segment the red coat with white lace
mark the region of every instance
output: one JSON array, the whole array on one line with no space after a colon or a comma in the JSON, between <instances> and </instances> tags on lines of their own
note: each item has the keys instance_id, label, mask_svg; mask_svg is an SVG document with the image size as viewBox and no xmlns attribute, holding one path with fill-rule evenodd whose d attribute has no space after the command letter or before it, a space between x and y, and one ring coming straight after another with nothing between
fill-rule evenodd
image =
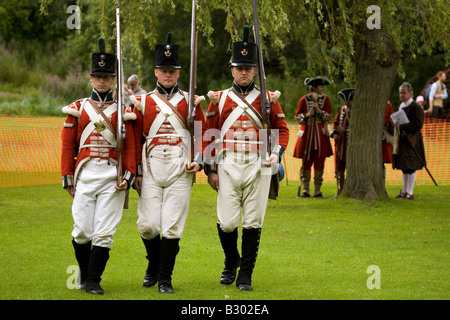
<instances>
[{"instance_id":1,"label":"red coat with white lace","mask_svg":"<svg viewBox=\"0 0 450 320\"><path fill-rule=\"evenodd\" d=\"M113 146L95 129L88 135L84 142L81 142L83 133L86 128L92 121L84 108L84 103L89 103L88 98L75 101L62 109L63 113L67 114L61 136L62 142L61 165L62 182L64 188L76 185L76 179L79 172L84 163L90 159L96 158L107 159L114 163L118 163L118 152L116 146ZM124 113L124 120L126 131L122 156L123 176L130 186L134 179L136 173L135 165L134 133L131 121L135 119L135 116L128 107ZM108 117L114 128L117 128L117 109ZM111 99L103 104L102 111L113 105L117 105L115 101ZM100 106L100 102L96 103ZM94 118L94 122L98 120Z\"/></svg>"}]
</instances>

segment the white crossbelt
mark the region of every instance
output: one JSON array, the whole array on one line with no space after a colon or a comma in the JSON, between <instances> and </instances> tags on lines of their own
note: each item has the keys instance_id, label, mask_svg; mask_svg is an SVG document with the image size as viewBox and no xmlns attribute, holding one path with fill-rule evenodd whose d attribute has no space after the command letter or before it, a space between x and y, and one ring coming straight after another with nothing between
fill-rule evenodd
<instances>
[{"instance_id":1,"label":"white crossbelt","mask_svg":"<svg viewBox=\"0 0 450 320\"><path fill-rule=\"evenodd\" d=\"M142 150L142 158L143 170L147 171L146 161L146 157L149 151L149 148L154 138L161 137L179 137L186 144L186 139L188 138L186 128L184 124L179 120L177 116L169 105L168 105L161 99L155 94L151 94L151 97L155 102L160 109L160 111L151 126ZM177 134L157 134L162 125L167 119L170 123ZM174 106L178 105L185 96L178 92L168 101ZM142 107L142 113L145 114L145 98Z\"/></svg>"},{"instance_id":2,"label":"white crossbelt","mask_svg":"<svg viewBox=\"0 0 450 320\"><path fill-rule=\"evenodd\" d=\"M91 146L85 144L87 139L96 128L94 124L96 122L103 119L101 115L97 114L88 99L84 99L82 107L82 111L84 109L88 115L90 120L91 120L89 124L84 129L80 139L80 145L79 149L85 148ZM110 145L105 145L102 147L108 147L113 148L117 147L117 142L116 138L115 133L111 132L106 125L105 129L99 132ZM113 113L117 111L117 104L113 102L108 108L104 110L104 114L109 118Z\"/></svg>"},{"instance_id":3,"label":"white crossbelt","mask_svg":"<svg viewBox=\"0 0 450 320\"><path fill-rule=\"evenodd\" d=\"M222 100L223 96L226 94L239 106L233 110L224 122L221 129L221 141L231 127L244 112L255 122L256 129L261 129L263 126L257 115L253 111L246 103L231 90L225 90L221 98L219 105L219 112L221 113L223 106L222 101L225 102L225 99ZM257 89L253 89L248 96L244 98L247 102L247 103L252 104L259 95L259 91ZM220 107L222 103L222 108Z\"/></svg>"}]
</instances>

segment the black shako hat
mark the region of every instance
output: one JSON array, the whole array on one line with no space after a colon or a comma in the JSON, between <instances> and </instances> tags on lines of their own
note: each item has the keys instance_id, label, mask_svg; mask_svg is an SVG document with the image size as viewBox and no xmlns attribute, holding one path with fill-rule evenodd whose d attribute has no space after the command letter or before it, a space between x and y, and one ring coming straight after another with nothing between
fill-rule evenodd
<instances>
[{"instance_id":1,"label":"black shako hat","mask_svg":"<svg viewBox=\"0 0 450 320\"><path fill-rule=\"evenodd\" d=\"M347 89L342 89L342 90L338 92L338 94L342 99L345 103L347 103L352 100L353 100L354 96L356 90L353 88L345 88Z\"/></svg>"},{"instance_id":2,"label":"black shako hat","mask_svg":"<svg viewBox=\"0 0 450 320\"><path fill-rule=\"evenodd\" d=\"M331 83L331 81L327 78L323 76L318 76L320 77L310 78L306 78L304 82L305 85L310 85L308 86L316 87L320 85L330 85Z\"/></svg>"},{"instance_id":3,"label":"black shako hat","mask_svg":"<svg viewBox=\"0 0 450 320\"><path fill-rule=\"evenodd\" d=\"M249 37L250 27L245 25L243 29L243 34L242 41L237 41L232 43L232 60L230 66L231 67L241 66L245 66L256 67L256 63L257 49L256 43L249 41Z\"/></svg>"},{"instance_id":4,"label":"black shako hat","mask_svg":"<svg viewBox=\"0 0 450 320\"><path fill-rule=\"evenodd\" d=\"M91 75L110 75L115 76L116 64L116 56L110 53L106 53L106 46L104 38L100 37L97 41L98 47L99 52L92 53L92 62Z\"/></svg>"},{"instance_id":5,"label":"black shako hat","mask_svg":"<svg viewBox=\"0 0 450 320\"><path fill-rule=\"evenodd\" d=\"M155 47L155 68L171 68L180 69L181 67L178 60L179 52L179 46L175 44L172 44L172 32L168 32L166 39L166 44L157 44Z\"/></svg>"}]
</instances>

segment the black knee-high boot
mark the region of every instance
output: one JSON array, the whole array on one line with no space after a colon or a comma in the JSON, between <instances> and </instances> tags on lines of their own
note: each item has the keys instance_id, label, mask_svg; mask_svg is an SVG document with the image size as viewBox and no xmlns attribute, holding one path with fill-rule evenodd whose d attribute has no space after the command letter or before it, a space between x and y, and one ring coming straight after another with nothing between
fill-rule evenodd
<instances>
[{"instance_id":1,"label":"black knee-high boot","mask_svg":"<svg viewBox=\"0 0 450 320\"><path fill-rule=\"evenodd\" d=\"M221 229L220 224L217 224L217 227L220 240L225 256L224 266L225 266L220 279L220 283L227 285L231 284L235 281L237 268L239 267L240 263L240 259L239 252L237 248L238 232L237 228L228 234Z\"/></svg>"},{"instance_id":2,"label":"black knee-high boot","mask_svg":"<svg viewBox=\"0 0 450 320\"><path fill-rule=\"evenodd\" d=\"M84 244L78 244L73 238L72 243L74 248L75 254L79 267L79 278L78 289L85 289L85 285L88 277L89 261L90 259L92 242L90 240L88 243Z\"/></svg>"},{"instance_id":3,"label":"black knee-high boot","mask_svg":"<svg viewBox=\"0 0 450 320\"><path fill-rule=\"evenodd\" d=\"M251 282L253 270L255 265L258 251L261 234L261 228L255 228L253 229L243 229L242 242L242 252L241 263L237 279L236 284L239 290L247 291L252 290Z\"/></svg>"},{"instance_id":4,"label":"black knee-high boot","mask_svg":"<svg viewBox=\"0 0 450 320\"><path fill-rule=\"evenodd\" d=\"M108 248L97 246L94 245L92 249L89 264L88 274L88 278L86 284L86 292L94 294L103 294L103 290L100 285L102 275L106 266L106 264L109 258L109 253L110 249Z\"/></svg>"},{"instance_id":5,"label":"black knee-high boot","mask_svg":"<svg viewBox=\"0 0 450 320\"><path fill-rule=\"evenodd\" d=\"M144 244L146 249L147 255L146 257L148 261L148 265L143 283L143 287L152 287L158 283L160 274L160 253L161 239L159 233L155 238L148 240L142 238Z\"/></svg>"},{"instance_id":6,"label":"black knee-high boot","mask_svg":"<svg viewBox=\"0 0 450 320\"><path fill-rule=\"evenodd\" d=\"M176 257L179 251L179 239L169 239L162 237L161 241L160 254L160 277L158 287L160 293L173 293L173 289L171 281L172 279L172 274L175 264Z\"/></svg>"}]
</instances>

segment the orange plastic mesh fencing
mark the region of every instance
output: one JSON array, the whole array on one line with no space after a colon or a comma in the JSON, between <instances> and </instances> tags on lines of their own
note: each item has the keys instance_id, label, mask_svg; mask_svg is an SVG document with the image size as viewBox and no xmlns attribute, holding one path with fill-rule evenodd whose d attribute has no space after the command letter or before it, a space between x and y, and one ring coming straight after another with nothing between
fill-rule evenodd
<instances>
[{"instance_id":1,"label":"orange plastic mesh fencing","mask_svg":"<svg viewBox=\"0 0 450 320\"><path fill-rule=\"evenodd\" d=\"M0 116L0 175L1 187L25 186L32 185L53 184L61 181L60 166L61 142L61 131L63 126L64 118L58 117L5 116Z\"/></svg>"},{"instance_id":2,"label":"orange plastic mesh fencing","mask_svg":"<svg viewBox=\"0 0 450 320\"><path fill-rule=\"evenodd\" d=\"M422 131L424 139L425 155L427 167L438 185L450 185L450 156L449 152L450 148L450 122L443 120L438 120L426 118ZM298 125L290 125L290 137L288 151L284 157L283 164L287 173L288 180L299 180L299 176L301 165L301 159L292 158L292 151L295 145L297 139L296 135L299 129ZM386 185L403 185L403 176L401 170L396 170L392 169L392 163L385 164L386 174ZM327 158L325 162L324 177L324 183L336 183L335 176L335 166L334 155ZM422 185L435 185L424 168L416 172L416 183ZM333 152L334 150L334 142L332 141ZM331 125L328 130L331 132Z\"/></svg>"},{"instance_id":3,"label":"orange plastic mesh fencing","mask_svg":"<svg viewBox=\"0 0 450 320\"><path fill-rule=\"evenodd\" d=\"M8 116L0 115L0 187L10 187L61 183L60 166L61 142L61 132L65 118L56 117ZM449 185L450 181L449 163L450 155L450 122L427 120L422 130L424 137L425 150L427 166L438 184ZM286 179L281 183L289 183L289 181L298 181L301 161L292 157L292 150L295 145L298 125L290 125L290 139L288 148L283 159L283 163L286 173ZM392 169L391 164L386 164L386 183L392 185L402 185L402 171ZM327 158L325 165L324 183L335 183L334 174L334 156ZM425 169L418 171L416 183L423 185L433 185L432 181ZM197 177L197 183L207 183L207 179L202 171Z\"/></svg>"}]
</instances>

